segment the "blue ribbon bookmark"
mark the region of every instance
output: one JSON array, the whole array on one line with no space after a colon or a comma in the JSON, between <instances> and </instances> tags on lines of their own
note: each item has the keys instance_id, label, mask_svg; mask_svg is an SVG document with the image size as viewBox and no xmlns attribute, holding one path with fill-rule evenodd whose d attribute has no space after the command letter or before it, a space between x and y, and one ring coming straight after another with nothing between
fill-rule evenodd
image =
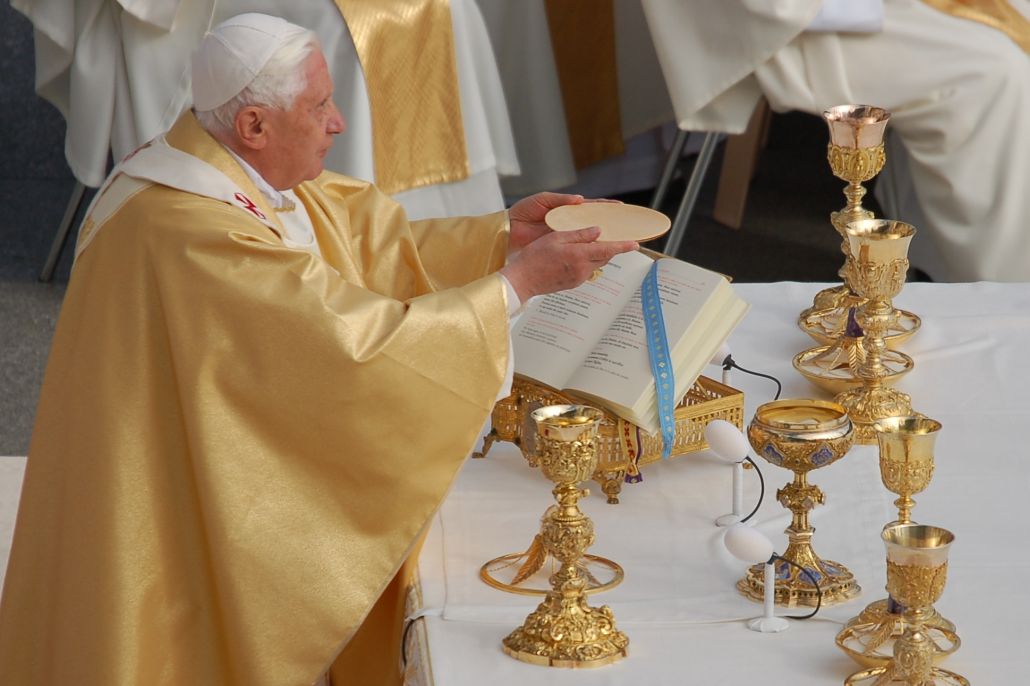
<instances>
[{"instance_id":1,"label":"blue ribbon bookmark","mask_svg":"<svg viewBox=\"0 0 1030 686\"><path fill-rule=\"evenodd\" d=\"M661 432L663 441L662 460L669 459L675 436L675 423L674 418L675 404L674 393L675 383L666 331L658 287L657 277L658 263L654 262L641 286L641 300L651 369L655 380Z\"/></svg>"}]
</instances>

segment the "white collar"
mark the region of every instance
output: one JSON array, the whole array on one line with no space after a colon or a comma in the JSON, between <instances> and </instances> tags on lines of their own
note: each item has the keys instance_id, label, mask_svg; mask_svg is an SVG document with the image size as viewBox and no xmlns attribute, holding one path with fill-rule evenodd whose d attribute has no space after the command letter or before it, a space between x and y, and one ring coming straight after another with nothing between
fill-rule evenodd
<instances>
[{"instance_id":1,"label":"white collar","mask_svg":"<svg viewBox=\"0 0 1030 686\"><path fill-rule=\"evenodd\" d=\"M245 160L228 147L223 145L226 151L239 163L241 167L262 194L267 199L274 209L279 210L293 211L295 207L294 201L273 187Z\"/></svg>"}]
</instances>

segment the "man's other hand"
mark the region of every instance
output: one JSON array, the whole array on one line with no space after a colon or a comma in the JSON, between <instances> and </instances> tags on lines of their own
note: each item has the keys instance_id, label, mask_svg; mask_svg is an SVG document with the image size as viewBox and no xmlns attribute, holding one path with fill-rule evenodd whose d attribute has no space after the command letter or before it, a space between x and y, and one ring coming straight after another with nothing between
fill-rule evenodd
<instances>
[{"instance_id":1,"label":"man's other hand","mask_svg":"<svg viewBox=\"0 0 1030 686\"><path fill-rule=\"evenodd\" d=\"M500 270L509 281L523 303L533 296L574 288L582 283L617 254L638 249L639 245L633 241L597 242L600 231L596 226L574 231L545 233L525 245L513 261Z\"/></svg>"},{"instance_id":2,"label":"man's other hand","mask_svg":"<svg viewBox=\"0 0 1030 686\"><path fill-rule=\"evenodd\" d=\"M569 204L579 204L585 201L583 196L546 192L542 192L524 198L513 205L509 210L510 233L508 250L509 254L522 249L529 244L552 231L544 222L545 215L552 209Z\"/></svg>"}]
</instances>

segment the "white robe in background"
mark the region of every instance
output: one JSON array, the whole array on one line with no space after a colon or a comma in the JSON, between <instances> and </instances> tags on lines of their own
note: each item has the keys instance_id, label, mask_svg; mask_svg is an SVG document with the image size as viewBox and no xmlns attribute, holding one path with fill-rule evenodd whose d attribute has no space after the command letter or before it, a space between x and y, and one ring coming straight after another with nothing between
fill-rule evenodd
<instances>
[{"instance_id":1,"label":"white robe in background","mask_svg":"<svg viewBox=\"0 0 1030 686\"><path fill-rule=\"evenodd\" d=\"M12 0L12 5L35 24L37 92L57 107L68 123L65 146L66 157L75 177L87 186L99 186L106 175L109 150L116 161L172 125L190 104L190 55L207 28L244 11L273 14L314 31L322 45L335 86L334 99L348 126L325 159L327 169L362 179L374 180L371 120L366 86L353 41L333 0L153 0ZM460 94L470 175L466 180L408 190L395 195L412 219L486 213L504 208L498 175L519 173L500 79L482 18L473 0L450 0Z\"/></svg>"},{"instance_id":2,"label":"white robe in background","mask_svg":"<svg viewBox=\"0 0 1030 686\"><path fill-rule=\"evenodd\" d=\"M1030 281L1030 82L1030 58L1005 34L982 24L941 13L918 0L885 0L883 31L869 34L808 32L804 30L819 9L820 1L752 0L642 0L682 129L742 132L759 97L764 94L775 110L799 110L816 114L833 105L855 103L883 106L893 113L887 132L896 139L877 190L899 200L886 210L896 218L912 222L920 232L912 243L912 262L938 280ZM1012 5L1030 17L1028 0L1009 0ZM890 193L907 185L911 192Z\"/></svg>"}]
</instances>

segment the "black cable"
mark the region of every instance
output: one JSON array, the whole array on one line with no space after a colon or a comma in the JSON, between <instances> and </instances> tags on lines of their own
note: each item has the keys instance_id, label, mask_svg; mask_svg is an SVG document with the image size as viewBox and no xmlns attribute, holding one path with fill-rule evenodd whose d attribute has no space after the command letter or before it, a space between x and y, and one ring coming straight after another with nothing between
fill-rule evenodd
<instances>
[{"instance_id":1,"label":"black cable","mask_svg":"<svg viewBox=\"0 0 1030 686\"><path fill-rule=\"evenodd\" d=\"M740 366L733 359L731 355L727 355L725 359L721 362L723 370L737 369L744 373L772 380L777 385L777 390L773 400L778 400L782 390L782 384L776 377L766 374L746 369Z\"/></svg>"},{"instance_id":2,"label":"black cable","mask_svg":"<svg viewBox=\"0 0 1030 686\"><path fill-rule=\"evenodd\" d=\"M802 573L806 575L811 583L815 588L817 592L817 604L814 609L810 614L801 616L785 616L789 619L803 620L812 618L817 614L821 607L822 599L822 591L814 575L806 568L794 562L774 553L766 564L770 564L777 560L781 560L799 569Z\"/></svg>"},{"instance_id":3,"label":"black cable","mask_svg":"<svg viewBox=\"0 0 1030 686\"><path fill-rule=\"evenodd\" d=\"M764 478L761 471L756 463L750 456L746 456L744 460L750 463L755 470L760 480L760 494L757 503L752 511L747 516L740 520L740 523L744 523L751 519L758 511L763 501L765 492L765 485Z\"/></svg>"},{"instance_id":4,"label":"black cable","mask_svg":"<svg viewBox=\"0 0 1030 686\"><path fill-rule=\"evenodd\" d=\"M405 623L402 635L401 655L402 663L402 670L406 670L408 662L407 647L407 642L410 630L413 626L416 620L423 618L420 616L409 620Z\"/></svg>"}]
</instances>

